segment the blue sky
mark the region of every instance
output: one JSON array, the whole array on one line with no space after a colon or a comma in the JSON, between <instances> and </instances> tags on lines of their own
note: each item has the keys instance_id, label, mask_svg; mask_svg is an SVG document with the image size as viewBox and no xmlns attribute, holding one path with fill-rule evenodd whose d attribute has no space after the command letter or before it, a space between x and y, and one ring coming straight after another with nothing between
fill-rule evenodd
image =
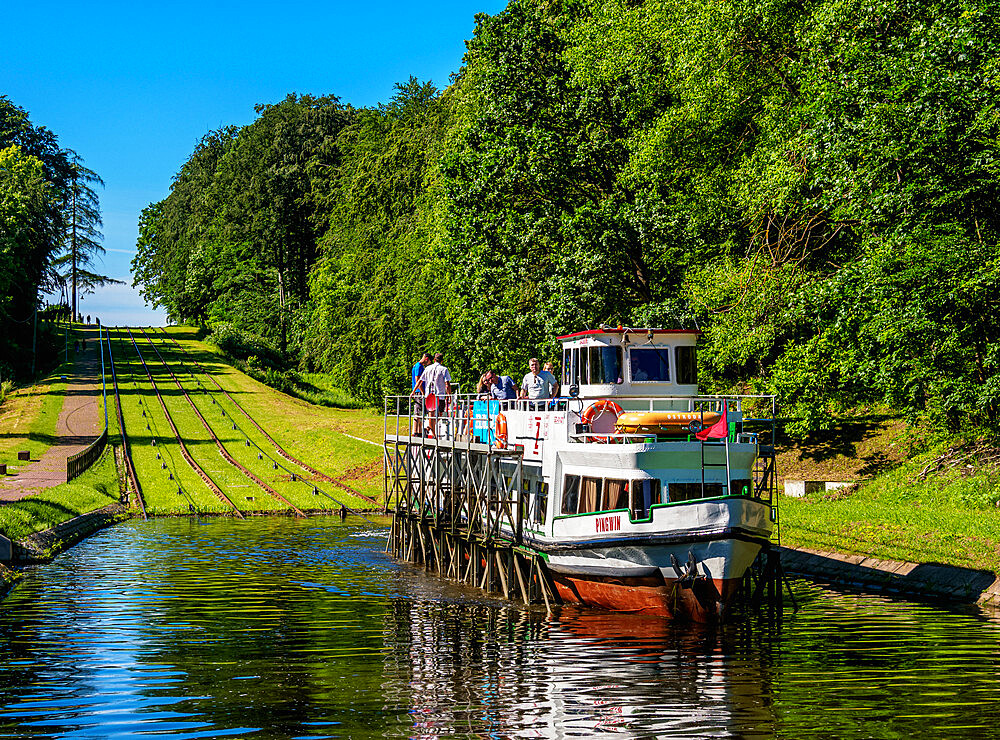
<instances>
[{"instance_id":1,"label":"blue sky","mask_svg":"<svg viewBox=\"0 0 1000 740\"><path fill-rule=\"evenodd\" d=\"M370 106L391 99L394 84L415 76L444 88L450 73L458 70L477 12L498 13L506 4L500 0L451 0L426 4L379 0L368 2L164 2L56 2L5 4L4 42L0 47L0 92L28 112L33 124L46 126L59 136L60 145L75 150L107 183L100 191L107 253L100 271L130 283L129 264L134 252L138 216L144 206L167 195L171 179L205 133L229 124L245 125L254 119L254 104L279 102L287 93L334 94L354 106ZM132 287L115 286L83 299L81 313L99 316L108 324L164 324L164 313L147 307Z\"/></svg>"}]
</instances>

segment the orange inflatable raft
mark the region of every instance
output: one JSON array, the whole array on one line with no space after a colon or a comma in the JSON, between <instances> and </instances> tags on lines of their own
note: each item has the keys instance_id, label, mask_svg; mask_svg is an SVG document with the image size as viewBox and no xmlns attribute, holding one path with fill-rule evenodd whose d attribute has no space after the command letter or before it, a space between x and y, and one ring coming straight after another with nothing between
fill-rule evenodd
<instances>
[{"instance_id":1,"label":"orange inflatable raft","mask_svg":"<svg viewBox=\"0 0 1000 740\"><path fill-rule=\"evenodd\" d=\"M619 433L661 433L670 434L695 433L704 428L711 426L720 420L721 414L712 412L642 411L644 412L624 412L617 418L616 429Z\"/></svg>"}]
</instances>

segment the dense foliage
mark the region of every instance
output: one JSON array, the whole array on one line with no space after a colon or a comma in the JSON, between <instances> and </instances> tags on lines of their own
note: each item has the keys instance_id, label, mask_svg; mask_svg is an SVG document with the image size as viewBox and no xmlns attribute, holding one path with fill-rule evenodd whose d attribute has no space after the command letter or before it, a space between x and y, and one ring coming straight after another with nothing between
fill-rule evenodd
<instances>
[{"instance_id":1,"label":"dense foliage","mask_svg":"<svg viewBox=\"0 0 1000 740\"><path fill-rule=\"evenodd\" d=\"M75 301L77 287L83 292L109 280L89 269L95 256L104 251L99 242L100 213L98 199L90 184L100 182L100 178L84 166L76 152L59 148L57 136L47 129L32 124L26 112L0 94L0 379L29 375L34 359L31 350L38 337L35 325L35 312L44 291L64 289L72 282Z\"/></svg>"},{"instance_id":2,"label":"dense foliage","mask_svg":"<svg viewBox=\"0 0 1000 740\"><path fill-rule=\"evenodd\" d=\"M135 283L179 320L229 324L264 338L302 369L332 372L344 388L371 401L407 385L407 368L422 348L440 349L465 387L490 363L517 374L531 355L555 356L554 335L608 322L636 325L696 325L703 329L702 386L709 390L776 390L802 430L824 427L835 415L865 404L885 404L944 428L1000 424L1000 165L997 1L993 0L710 0L512 0L501 14L480 17L462 69L444 92L410 79L387 105L358 111L333 99L289 96L243 129L223 129L206 136L176 178L170 195L143 214Z\"/></svg>"}]
</instances>

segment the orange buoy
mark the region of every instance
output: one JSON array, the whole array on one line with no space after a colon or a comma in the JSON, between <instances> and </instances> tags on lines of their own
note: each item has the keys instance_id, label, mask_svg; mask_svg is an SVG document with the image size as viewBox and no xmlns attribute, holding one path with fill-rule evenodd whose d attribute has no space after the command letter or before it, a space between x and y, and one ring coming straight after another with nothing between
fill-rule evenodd
<instances>
[{"instance_id":1,"label":"orange buoy","mask_svg":"<svg viewBox=\"0 0 1000 740\"><path fill-rule=\"evenodd\" d=\"M496 446L500 448L506 448L508 439L507 422L504 414L499 413L496 418L496 432L495 436L496 442Z\"/></svg>"}]
</instances>

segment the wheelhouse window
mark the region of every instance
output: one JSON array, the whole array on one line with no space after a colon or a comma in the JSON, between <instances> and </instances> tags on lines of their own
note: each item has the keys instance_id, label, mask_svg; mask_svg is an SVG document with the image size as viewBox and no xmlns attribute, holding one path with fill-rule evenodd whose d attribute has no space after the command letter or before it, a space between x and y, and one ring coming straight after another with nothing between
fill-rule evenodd
<instances>
[{"instance_id":1,"label":"wheelhouse window","mask_svg":"<svg viewBox=\"0 0 1000 740\"><path fill-rule=\"evenodd\" d=\"M564 350L563 358L564 366L564 383L568 385L574 384L619 384L623 383L622 347L592 345L583 347L575 347Z\"/></svg>"},{"instance_id":2,"label":"wheelhouse window","mask_svg":"<svg viewBox=\"0 0 1000 740\"><path fill-rule=\"evenodd\" d=\"M632 382L670 382L669 348L633 347L630 351L630 369Z\"/></svg>"},{"instance_id":3,"label":"wheelhouse window","mask_svg":"<svg viewBox=\"0 0 1000 740\"><path fill-rule=\"evenodd\" d=\"M619 384L623 382L622 373L622 351L620 347L593 345L588 348L581 348L581 360L583 364L578 375L581 384Z\"/></svg>"},{"instance_id":4,"label":"wheelhouse window","mask_svg":"<svg viewBox=\"0 0 1000 740\"><path fill-rule=\"evenodd\" d=\"M697 370L696 347L692 346L678 346L676 350L677 384L697 384Z\"/></svg>"}]
</instances>

